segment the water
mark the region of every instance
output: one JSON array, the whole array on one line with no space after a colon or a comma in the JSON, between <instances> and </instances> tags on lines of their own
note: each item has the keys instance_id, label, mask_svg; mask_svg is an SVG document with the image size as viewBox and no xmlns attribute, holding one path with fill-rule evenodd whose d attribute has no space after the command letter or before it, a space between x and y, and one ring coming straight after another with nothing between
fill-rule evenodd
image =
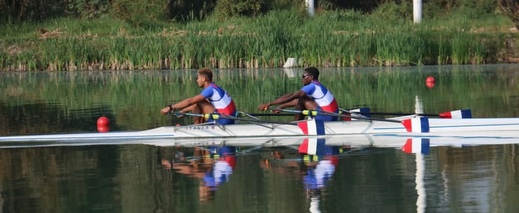
<instances>
[{"instance_id":1,"label":"water","mask_svg":"<svg viewBox=\"0 0 519 213\"><path fill-rule=\"evenodd\" d=\"M516 154L517 146L512 140L512 144L456 147L433 147L428 155L406 154L399 147L377 148L366 146L335 146L341 154L331 155L333 163L319 165L324 159L317 159L313 162L305 161L297 152L297 145L265 148L245 145L237 146L235 164L231 169L220 163L227 178L216 187L205 176L221 158L204 158L211 148L141 145L137 144L23 148L0 148L0 183L2 212L318 212L516 212L519 182ZM5 92L0 95L0 135L13 135L84 132L96 132L95 121L100 115L107 115L112 121L112 131L141 130L164 125L190 123L189 119L160 116L159 110L167 103L198 92L193 80L195 72L157 72L130 72L0 73L0 89ZM343 107L369 106L374 111L413 112L415 95L422 98L425 112L438 112L455 109L471 108L475 117L515 117L519 114L517 65L494 65L488 66L331 69L323 69L321 79L334 93ZM301 81L280 70L236 70L219 72L217 82L231 92L241 110L254 112L258 104L280 94L298 89ZM434 76L437 82L431 90L424 85L426 76ZM312 174L330 174L329 181L318 182ZM219 148L225 147L223 141L215 141ZM301 70L294 70L293 76L300 76ZM250 139L252 144L265 143ZM284 120L291 118L274 118Z\"/></svg>"}]
</instances>

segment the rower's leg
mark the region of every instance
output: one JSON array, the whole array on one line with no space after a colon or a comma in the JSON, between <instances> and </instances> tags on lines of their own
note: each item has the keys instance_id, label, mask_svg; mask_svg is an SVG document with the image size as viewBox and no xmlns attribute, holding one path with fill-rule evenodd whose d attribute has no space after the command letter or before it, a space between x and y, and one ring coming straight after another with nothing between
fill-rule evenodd
<instances>
[{"instance_id":1,"label":"rower's leg","mask_svg":"<svg viewBox=\"0 0 519 213\"><path fill-rule=\"evenodd\" d=\"M193 113L198 114L207 114L214 113L215 109L213 105L206 100L203 101L200 102L199 101L193 109ZM205 119L202 117L194 117L194 123L197 124L205 122Z\"/></svg>"},{"instance_id":2,"label":"rower's leg","mask_svg":"<svg viewBox=\"0 0 519 213\"><path fill-rule=\"evenodd\" d=\"M315 110L319 107L317 103L309 97L306 96L304 97L299 98L297 104L295 105L295 109L298 110ZM304 115L302 114L296 114L294 118L294 120L302 120L304 119Z\"/></svg>"},{"instance_id":3,"label":"rower's leg","mask_svg":"<svg viewBox=\"0 0 519 213\"><path fill-rule=\"evenodd\" d=\"M197 105L199 104L193 104L193 105L189 107L191 112L195 114L202 114L202 112L199 106ZM204 122L204 118L202 117L193 116L193 120L194 124L199 124Z\"/></svg>"}]
</instances>

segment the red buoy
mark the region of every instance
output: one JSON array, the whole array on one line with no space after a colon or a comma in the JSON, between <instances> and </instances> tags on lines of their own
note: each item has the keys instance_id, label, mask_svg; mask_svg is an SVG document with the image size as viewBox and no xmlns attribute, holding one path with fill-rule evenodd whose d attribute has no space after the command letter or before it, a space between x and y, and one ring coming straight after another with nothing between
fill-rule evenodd
<instances>
[{"instance_id":1,"label":"red buoy","mask_svg":"<svg viewBox=\"0 0 519 213\"><path fill-rule=\"evenodd\" d=\"M97 126L97 128L98 132L103 133L107 132L111 129L110 128L109 126Z\"/></svg>"},{"instance_id":2,"label":"red buoy","mask_svg":"<svg viewBox=\"0 0 519 213\"><path fill-rule=\"evenodd\" d=\"M435 83L435 78L431 76L428 76L426 79L426 83Z\"/></svg>"},{"instance_id":3,"label":"red buoy","mask_svg":"<svg viewBox=\"0 0 519 213\"><path fill-rule=\"evenodd\" d=\"M110 122L108 118L104 116L100 117L97 121L97 128L99 132L105 132L109 131L110 127Z\"/></svg>"},{"instance_id":4,"label":"red buoy","mask_svg":"<svg viewBox=\"0 0 519 213\"><path fill-rule=\"evenodd\" d=\"M429 89L432 89L435 85L435 83L434 82L430 83L432 82L427 82L426 85Z\"/></svg>"},{"instance_id":5,"label":"red buoy","mask_svg":"<svg viewBox=\"0 0 519 213\"><path fill-rule=\"evenodd\" d=\"M430 76L426 78L426 86L430 89L432 89L435 85L435 78L431 76Z\"/></svg>"}]
</instances>

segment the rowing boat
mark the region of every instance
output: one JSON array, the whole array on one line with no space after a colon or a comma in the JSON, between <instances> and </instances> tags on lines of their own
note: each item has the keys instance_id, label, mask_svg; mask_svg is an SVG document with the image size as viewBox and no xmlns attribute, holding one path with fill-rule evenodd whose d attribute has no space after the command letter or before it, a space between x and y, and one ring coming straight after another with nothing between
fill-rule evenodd
<instances>
[{"instance_id":1,"label":"rowing boat","mask_svg":"<svg viewBox=\"0 0 519 213\"><path fill-rule=\"evenodd\" d=\"M0 142L0 148L22 148L45 147L68 146L86 146L109 145L147 145L163 147L178 146L186 147L203 146L233 146L246 147L250 146L259 147L293 147L298 146L306 140L311 140L324 139L326 145L331 146L346 146L354 148L374 147L381 148L400 148L407 143L420 143L425 140L430 144L430 147L445 146L461 147L479 145L515 144L519 143L519 135L514 134L510 131L502 131L503 136L447 136L427 135L417 136L402 134L362 134L340 135L293 136L272 136L250 137L181 138L141 137L126 137L108 138L98 137L95 140L87 137L83 138L74 138L54 140L46 140L4 141Z\"/></svg>"},{"instance_id":2,"label":"rowing boat","mask_svg":"<svg viewBox=\"0 0 519 213\"><path fill-rule=\"evenodd\" d=\"M33 141L57 141L114 140L155 139L223 138L244 137L278 137L320 135L350 135L363 134L381 136L416 137L416 136L431 137L501 137L505 136L514 137L519 136L519 118L489 118L455 119L425 118L426 117L417 117L400 121L390 119L382 120L359 120L324 122L318 125L312 120L282 123L270 123L258 121L254 123L240 123L232 125L221 125L209 123L199 125L177 126L167 126L143 131L127 132L89 133L10 136L0 137L0 142ZM318 134L320 128L322 132Z\"/></svg>"},{"instance_id":3,"label":"rowing boat","mask_svg":"<svg viewBox=\"0 0 519 213\"><path fill-rule=\"evenodd\" d=\"M105 140L116 139L140 139L144 138L153 139L173 139L196 138L213 138L236 137L270 137L293 136L318 135L317 128L326 135L347 134L402 133L407 132L406 128L398 121L396 123L390 122L369 122L357 120L353 121L321 122L321 125L316 125L314 120L305 120L303 121L280 123L261 123L261 121L253 123L244 123L229 125L221 125L214 123L206 123L197 125L179 126L166 126L143 131L131 132L86 133L74 134L56 134L44 135L12 136L0 137L0 142L5 141L47 141L70 140L97 140L101 139Z\"/></svg>"}]
</instances>

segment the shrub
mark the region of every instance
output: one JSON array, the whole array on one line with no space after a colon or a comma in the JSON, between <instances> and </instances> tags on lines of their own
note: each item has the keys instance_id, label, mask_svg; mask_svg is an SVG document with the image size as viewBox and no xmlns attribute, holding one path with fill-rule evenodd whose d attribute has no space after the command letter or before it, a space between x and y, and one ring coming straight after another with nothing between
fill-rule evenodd
<instances>
[{"instance_id":1,"label":"shrub","mask_svg":"<svg viewBox=\"0 0 519 213\"><path fill-rule=\"evenodd\" d=\"M112 5L112 11L115 16L116 17L129 23L135 26L139 26L141 27L145 25L153 22L162 21L166 20L168 12L167 7L168 5L166 1L162 0L141 0L137 1L133 0L112 0L111 7Z\"/></svg>"},{"instance_id":2,"label":"shrub","mask_svg":"<svg viewBox=\"0 0 519 213\"><path fill-rule=\"evenodd\" d=\"M216 16L222 19L225 19L230 17L239 16L257 16L266 13L272 4L272 0L219 0L216 5L215 12Z\"/></svg>"}]
</instances>

